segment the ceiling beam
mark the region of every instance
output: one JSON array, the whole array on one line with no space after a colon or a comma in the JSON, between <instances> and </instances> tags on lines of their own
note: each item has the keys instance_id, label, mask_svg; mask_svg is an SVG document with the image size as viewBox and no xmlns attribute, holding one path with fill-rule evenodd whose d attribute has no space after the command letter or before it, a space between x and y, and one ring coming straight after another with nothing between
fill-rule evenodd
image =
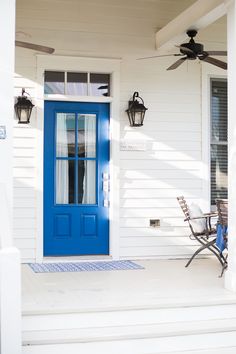
<instances>
[{"instance_id":1,"label":"ceiling beam","mask_svg":"<svg viewBox=\"0 0 236 354\"><path fill-rule=\"evenodd\" d=\"M198 0L191 6L185 10L179 15L156 33L156 49L165 50L172 49L175 44L179 43L186 38L186 31L189 29L194 29L198 30L206 27L215 21L219 18L226 14L226 5L224 0Z\"/></svg>"}]
</instances>

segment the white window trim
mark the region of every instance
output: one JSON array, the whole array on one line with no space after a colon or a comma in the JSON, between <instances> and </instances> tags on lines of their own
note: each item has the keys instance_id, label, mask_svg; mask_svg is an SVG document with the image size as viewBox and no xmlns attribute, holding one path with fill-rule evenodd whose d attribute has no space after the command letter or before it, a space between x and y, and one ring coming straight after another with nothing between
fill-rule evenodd
<instances>
[{"instance_id":1,"label":"white window trim","mask_svg":"<svg viewBox=\"0 0 236 354\"><path fill-rule=\"evenodd\" d=\"M211 79L227 79L227 72L222 69L209 65L202 65L202 127L202 178L203 188L202 201L203 207L207 210L211 210L211 190L210 186L211 180L211 174L210 170L211 156L210 146L211 142Z\"/></svg>"},{"instance_id":2,"label":"white window trim","mask_svg":"<svg viewBox=\"0 0 236 354\"><path fill-rule=\"evenodd\" d=\"M110 171L110 199L109 218L110 222L109 239L109 255L114 259L119 259L119 166L119 151L120 129L119 109L120 97L120 59L106 59L78 57L73 57L50 55L37 55L37 84L36 99L35 99L37 110L36 116L38 133L37 144L37 192L37 228L36 251L36 261L41 262L45 261L43 254L43 182L44 170L43 166L44 156L44 109L43 111L44 100L55 100L85 102L102 102L110 103L110 163L109 167ZM73 71L77 72L81 71L111 74L111 90L112 96L108 97L90 96L78 96L54 95L44 95L44 70Z\"/></svg>"}]
</instances>

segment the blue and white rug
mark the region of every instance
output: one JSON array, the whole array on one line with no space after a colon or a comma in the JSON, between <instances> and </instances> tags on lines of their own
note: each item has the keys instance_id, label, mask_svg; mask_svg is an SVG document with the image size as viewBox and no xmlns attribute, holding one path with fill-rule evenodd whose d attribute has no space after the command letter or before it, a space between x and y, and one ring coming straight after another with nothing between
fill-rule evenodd
<instances>
[{"instance_id":1,"label":"blue and white rug","mask_svg":"<svg viewBox=\"0 0 236 354\"><path fill-rule=\"evenodd\" d=\"M53 263L43 263L45 264L37 263L29 263L29 265L34 272L37 273L64 272L72 272L95 271L101 271L124 270L133 270L144 269L144 267L137 264L131 261L102 261L98 262L79 262Z\"/></svg>"}]
</instances>

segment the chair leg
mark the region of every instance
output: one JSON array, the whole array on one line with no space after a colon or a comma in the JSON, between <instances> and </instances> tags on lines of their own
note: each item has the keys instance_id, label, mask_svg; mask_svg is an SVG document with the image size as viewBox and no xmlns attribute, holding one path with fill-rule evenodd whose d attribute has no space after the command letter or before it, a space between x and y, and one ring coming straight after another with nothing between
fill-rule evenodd
<instances>
[{"instance_id":1,"label":"chair leg","mask_svg":"<svg viewBox=\"0 0 236 354\"><path fill-rule=\"evenodd\" d=\"M227 268L227 263L225 263L222 268L222 269L221 273L219 277L221 278L223 276L224 272Z\"/></svg>"},{"instance_id":2,"label":"chair leg","mask_svg":"<svg viewBox=\"0 0 236 354\"><path fill-rule=\"evenodd\" d=\"M211 252L215 254L215 255L223 267L224 263L221 258L220 254L218 253L210 247L214 245L216 239L213 239L212 241L205 244L203 241L198 240L202 245L192 256L189 260L185 266L186 267L188 267L197 254L198 254L204 250L204 249L208 248Z\"/></svg>"},{"instance_id":3,"label":"chair leg","mask_svg":"<svg viewBox=\"0 0 236 354\"><path fill-rule=\"evenodd\" d=\"M221 254L223 253L219 253L218 249L214 247L214 249L210 248L214 246L210 246L209 249L210 251L211 249L211 252L215 254L215 255L218 259L222 266L224 265L225 261L225 259L223 255Z\"/></svg>"},{"instance_id":4,"label":"chair leg","mask_svg":"<svg viewBox=\"0 0 236 354\"><path fill-rule=\"evenodd\" d=\"M186 267L188 267L197 254L198 254L206 248L206 246L204 245L199 248L198 249L191 257L185 266Z\"/></svg>"},{"instance_id":5,"label":"chair leg","mask_svg":"<svg viewBox=\"0 0 236 354\"><path fill-rule=\"evenodd\" d=\"M227 258L227 254L226 257L224 259L225 261L222 267L222 269L221 273L219 277L221 278L223 276L224 272L227 268L228 267Z\"/></svg>"},{"instance_id":6,"label":"chair leg","mask_svg":"<svg viewBox=\"0 0 236 354\"><path fill-rule=\"evenodd\" d=\"M219 249L214 245L210 246L216 251L217 255L220 255L220 257L223 262L224 265L227 261L227 257L224 257L224 256L221 251L219 254ZM214 254L213 250L212 251Z\"/></svg>"}]
</instances>

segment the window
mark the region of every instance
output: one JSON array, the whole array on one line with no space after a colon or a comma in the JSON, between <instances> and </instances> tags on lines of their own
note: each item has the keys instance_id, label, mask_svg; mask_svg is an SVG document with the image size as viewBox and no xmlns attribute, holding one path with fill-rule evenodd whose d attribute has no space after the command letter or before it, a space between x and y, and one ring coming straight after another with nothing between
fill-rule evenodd
<instances>
[{"instance_id":1,"label":"window","mask_svg":"<svg viewBox=\"0 0 236 354\"><path fill-rule=\"evenodd\" d=\"M110 95L109 91L111 90L109 89L110 83L110 75L106 74L90 74L90 85L91 95L95 96L99 96L103 95L104 96L108 96Z\"/></svg>"},{"instance_id":2,"label":"window","mask_svg":"<svg viewBox=\"0 0 236 354\"><path fill-rule=\"evenodd\" d=\"M96 204L96 174L97 154L96 147L97 143L96 139L97 133L97 119L95 114L86 114L62 113L56 112L56 126L55 130L56 140L56 174L55 178L56 182L56 204Z\"/></svg>"},{"instance_id":3,"label":"window","mask_svg":"<svg viewBox=\"0 0 236 354\"><path fill-rule=\"evenodd\" d=\"M45 78L44 93L47 94L52 94L50 93L59 94L64 94L65 90L65 74L64 72L50 71L46 71L45 74Z\"/></svg>"},{"instance_id":4,"label":"window","mask_svg":"<svg viewBox=\"0 0 236 354\"><path fill-rule=\"evenodd\" d=\"M227 116L227 81L223 79L212 79L211 82L211 204L215 206L215 199L220 198L227 198L227 178L228 170L227 172L228 157Z\"/></svg>"},{"instance_id":5,"label":"window","mask_svg":"<svg viewBox=\"0 0 236 354\"><path fill-rule=\"evenodd\" d=\"M74 96L110 96L110 74L81 72L67 72L49 71L45 71L44 94L62 94Z\"/></svg>"},{"instance_id":6,"label":"window","mask_svg":"<svg viewBox=\"0 0 236 354\"><path fill-rule=\"evenodd\" d=\"M67 94L70 95L86 95L88 94L88 90L87 73L80 73L68 72L67 75Z\"/></svg>"}]
</instances>

